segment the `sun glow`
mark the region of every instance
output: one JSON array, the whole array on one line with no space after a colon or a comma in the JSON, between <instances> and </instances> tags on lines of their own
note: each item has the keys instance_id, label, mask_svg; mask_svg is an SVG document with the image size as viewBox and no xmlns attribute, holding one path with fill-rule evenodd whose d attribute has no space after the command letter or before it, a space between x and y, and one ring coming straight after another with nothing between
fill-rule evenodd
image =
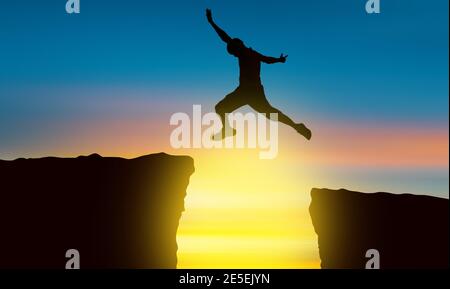
<instances>
[{"instance_id":1,"label":"sun glow","mask_svg":"<svg viewBox=\"0 0 450 289\"><path fill-rule=\"evenodd\" d=\"M240 149L199 151L193 154L196 170L191 178L185 202L186 211L183 213L177 235L178 249L178 268L318 268L320 264L317 247L317 239L308 213L310 185L308 175L305 171L292 171L285 169L289 159L281 154L274 160L259 160L257 150Z\"/></svg>"}]
</instances>

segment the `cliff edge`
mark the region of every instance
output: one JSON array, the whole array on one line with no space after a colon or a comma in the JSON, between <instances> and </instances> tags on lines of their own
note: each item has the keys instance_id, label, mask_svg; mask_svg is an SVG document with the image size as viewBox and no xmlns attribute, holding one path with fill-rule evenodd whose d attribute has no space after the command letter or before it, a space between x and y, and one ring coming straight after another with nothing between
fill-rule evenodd
<instances>
[{"instance_id":1,"label":"cliff edge","mask_svg":"<svg viewBox=\"0 0 450 289\"><path fill-rule=\"evenodd\" d=\"M344 190L312 189L311 198L310 213L315 230L317 234L322 268L365 268L365 264L370 259L365 257L366 251L370 249L377 249L380 255L380 269L399 268L448 268L449 262L449 200L436 197L406 194L374 193L369 194Z\"/></svg>"},{"instance_id":2,"label":"cliff edge","mask_svg":"<svg viewBox=\"0 0 450 289\"><path fill-rule=\"evenodd\" d=\"M65 254L68 249L75 249L79 251L81 268L175 268L177 263L176 254L177 250L176 235L179 219L184 208L184 199L190 175L194 172L193 158L182 156L172 156L161 153L130 159L103 157L96 154L74 158L63 158L19 159L12 161L0 161L0 268L65 268L66 259Z\"/></svg>"}]
</instances>

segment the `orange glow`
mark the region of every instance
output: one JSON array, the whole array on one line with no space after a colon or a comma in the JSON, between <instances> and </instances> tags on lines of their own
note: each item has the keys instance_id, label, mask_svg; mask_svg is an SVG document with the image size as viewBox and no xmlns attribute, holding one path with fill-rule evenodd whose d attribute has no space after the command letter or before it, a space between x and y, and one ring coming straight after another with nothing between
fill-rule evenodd
<instances>
[{"instance_id":1,"label":"orange glow","mask_svg":"<svg viewBox=\"0 0 450 289\"><path fill-rule=\"evenodd\" d=\"M433 129L402 127L393 127L385 128L348 125L349 126L331 127L324 126L316 133L315 146L307 147L302 154L309 162L322 165L358 166L371 167L439 167L443 168L448 167L449 152L448 129Z\"/></svg>"}]
</instances>

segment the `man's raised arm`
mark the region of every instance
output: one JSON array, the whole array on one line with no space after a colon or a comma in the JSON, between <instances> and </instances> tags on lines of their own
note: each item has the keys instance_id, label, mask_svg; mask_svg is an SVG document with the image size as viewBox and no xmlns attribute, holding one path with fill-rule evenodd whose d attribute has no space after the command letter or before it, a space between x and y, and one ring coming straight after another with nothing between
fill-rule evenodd
<instances>
[{"instance_id":1,"label":"man's raised arm","mask_svg":"<svg viewBox=\"0 0 450 289\"><path fill-rule=\"evenodd\" d=\"M230 36L218 26L217 26L213 20L211 11L210 9L206 9L206 14L208 21L212 26L222 40L223 41L227 43L228 43L232 40Z\"/></svg>"}]
</instances>

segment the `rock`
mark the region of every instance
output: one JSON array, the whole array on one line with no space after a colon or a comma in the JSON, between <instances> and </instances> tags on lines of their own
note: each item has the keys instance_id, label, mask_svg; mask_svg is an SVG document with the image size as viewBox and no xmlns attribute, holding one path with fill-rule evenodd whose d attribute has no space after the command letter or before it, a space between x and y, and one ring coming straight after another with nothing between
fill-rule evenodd
<instances>
[{"instance_id":1,"label":"rock","mask_svg":"<svg viewBox=\"0 0 450 289\"><path fill-rule=\"evenodd\" d=\"M405 194L376 193L368 194L344 190L314 189L311 192L312 199L310 210L312 221L317 234L322 268L365 268L366 263L369 259L364 256L368 249L377 249L380 255L380 268L448 268L449 262L449 200L428 196Z\"/></svg>"},{"instance_id":2,"label":"rock","mask_svg":"<svg viewBox=\"0 0 450 289\"><path fill-rule=\"evenodd\" d=\"M75 249L80 252L80 268L175 268L177 263L176 254L177 250L176 235L179 219L184 208L184 199L190 175L194 172L193 161L190 157L169 155L161 153L130 159L103 157L97 154L75 158L63 158L19 159L12 161L0 161L0 268L64 268L67 260L65 254L68 249Z\"/></svg>"}]
</instances>

